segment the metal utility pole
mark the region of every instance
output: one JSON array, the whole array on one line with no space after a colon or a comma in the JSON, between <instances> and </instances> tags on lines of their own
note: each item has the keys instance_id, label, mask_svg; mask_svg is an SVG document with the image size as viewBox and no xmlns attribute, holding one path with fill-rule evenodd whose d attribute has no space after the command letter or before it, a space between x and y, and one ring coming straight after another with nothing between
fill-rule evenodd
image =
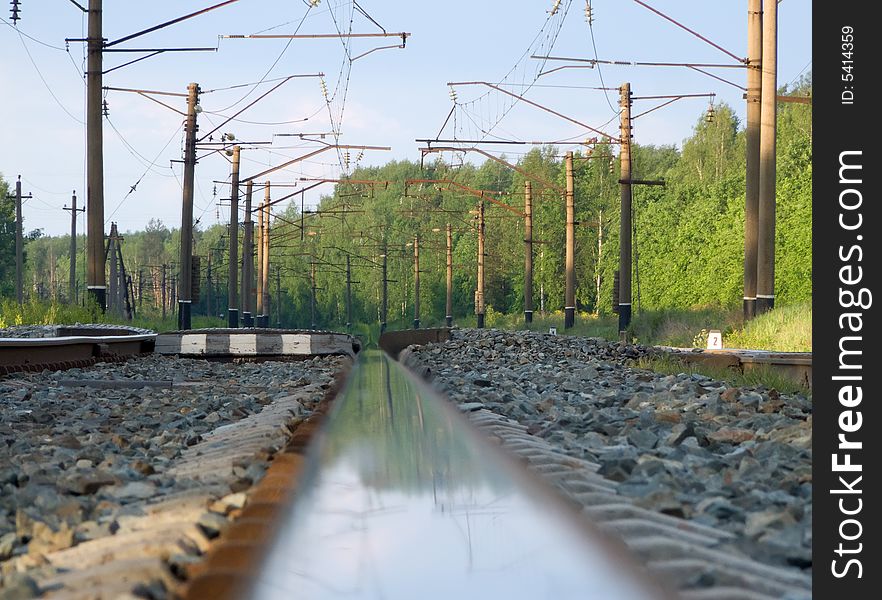
<instances>
[{"instance_id":1,"label":"metal utility pole","mask_svg":"<svg viewBox=\"0 0 882 600\"><path fill-rule=\"evenodd\" d=\"M196 121L197 113L196 108L200 91L198 84L191 82L188 86L188 94L186 128L186 136L184 154L183 197L180 257L180 271L178 295L178 329L183 330L189 330L191 326L192 283L193 209L194 181L196 158L196 133L198 129Z\"/></svg>"},{"instance_id":2,"label":"metal utility pole","mask_svg":"<svg viewBox=\"0 0 882 600\"><path fill-rule=\"evenodd\" d=\"M76 218L78 212L85 212L85 208L77 209L77 202L76 191L74 190L72 196L72 202L71 207L65 207L62 209L71 212L71 228L70 251L69 284L69 303L75 304L77 300L76 271L76 257L77 247L76 228Z\"/></svg>"},{"instance_id":3,"label":"metal utility pole","mask_svg":"<svg viewBox=\"0 0 882 600\"><path fill-rule=\"evenodd\" d=\"M310 265L310 276L311 298L311 303L310 308L311 310L310 327L311 331L316 329L316 265L314 257L313 258Z\"/></svg>"},{"instance_id":4,"label":"metal utility pole","mask_svg":"<svg viewBox=\"0 0 882 600\"><path fill-rule=\"evenodd\" d=\"M103 129L102 114L103 62L102 0L88 0L87 76L86 124L87 148L87 282L88 293L104 312L107 306L106 291L104 233Z\"/></svg>"},{"instance_id":5,"label":"metal utility pole","mask_svg":"<svg viewBox=\"0 0 882 600\"><path fill-rule=\"evenodd\" d=\"M162 318L164 321L166 317L167 303L167 265L163 264L161 267L161 296L162 314Z\"/></svg>"},{"instance_id":6,"label":"metal utility pole","mask_svg":"<svg viewBox=\"0 0 882 600\"><path fill-rule=\"evenodd\" d=\"M603 237L603 211L601 208L598 213L598 239L595 283L596 287L595 306L595 312L599 314L601 291L601 270L600 265L602 257Z\"/></svg>"},{"instance_id":7,"label":"metal utility pole","mask_svg":"<svg viewBox=\"0 0 882 600\"><path fill-rule=\"evenodd\" d=\"M256 309L254 315L255 326L260 326L261 315L263 314L263 291L262 287L263 279L263 247L264 225L263 215L264 205L262 202L258 207L257 212L257 224L258 228L256 249L257 253L256 294Z\"/></svg>"},{"instance_id":8,"label":"metal utility pole","mask_svg":"<svg viewBox=\"0 0 882 600\"><path fill-rule=\"evenodd\" d=\"M118 316L121 311L121 306L119 302L119 275L118 254L116 250L116 246L118 237L117 234L116 223L111 223L110 232L107 245L107 254L109 258L109 294L107 297L107 310L111 313Z\"/></svg>"},{"instance_id":9,"label":"metal utility pole","mask_svg":"<svg viewBox=\"0 0 882 600\"><path fill-rule=\"evenodd\" d=\"M759 198L760 133L762 76L762 0L748 0L748 51L746 109L746 171L744 277L743 315L745 320L753 318L756 313L758 223Z\"/></svg>"},{"instance_id":10,"label":"metal utility pole","mask_svg":"<svg viewBox=\"0 0 882 600\"><path fill-rule=\"evenodd\" d=\"M386 329L387 325L388 303L388 288L387 265L387 247L384 242L382 258L382 288L381 311L380 333L383 333Z\"/></svg>"},{"instance_id":11,"label":"metal utility pole","mask_svg":"<svg viewBox=\"0 0 882 600\"><path fill-rule=\"evenodd\" d=\"M207 259L207 280L206 280L208 291L206 297L206 312L208 316L213 317L212 304L213 287L212 276L212 268L211 255L209 251Z\"/></svg>"},{"instance_id":12,"label":"metal utility pole","mask_svg":"<svg viewBox=\"0 0 882 600\"><path fill-rule=\"evenodd\" d=\"M346 324L347 332L351 332L352 326L352 315L351 276L351 263L350 256L347 252L346 257L346 317L347 319Z\"/></svg>"},{"instance_id":13,"label":"metal utility pole","mask_svg":"<svg viewBox=\"0 0 882 600\"><path fill-rule=\"evenodd\" d=\"M253 242L252 197L253 182L249 180L246 185L244 219L242 277L242 286L241 297L243 326L248 327L253 326L253 297L254 275Z\"/></svg>"},{"instance_id":14,"label":"metal utility pole","mask_svg":"<svg viewBox=\"0 0 882 600\"><path fill-rule=\"evenodd\" d=\"M777 42L777 0L764 0L764 7L762 19L762 76L760 132L758 221L756 314L761 314L774 308L775 292L775 260L776 164L776 130Z\"/></svg>"},{"instance_id":15,"label":"metal utility pole","mask_svg":"<svg viewBox=\"0 0 882 600\"><path fill-rule=\"evenodd\" d=\"M21 180L20 174L16 182L15 203L15 217L16 221L15 238L16 282L16 294L18 305L23 305L23 228L22 205Z\"/></svg>"},{"instance_id":16,"label":"metal utility pole","mask_svg":"<svg viewBox=\"0 0 882 600\"><path fill-rule=\"evenodd\" d=\"M446 226L446 326L451 328L453 324L452 307L453 309L452 297L453 275L452 244L452 228L450 222Z\"/></svg>"},{"instance_id":17,"label":"metal utility pole","mask_svg":"<svg viewBox=\"0 0 882 600\"><path fill-rule=\"evenodd\" d=\"M414 316L413 325L414 329L419 329L420 325L420 281L419 258L419 236L417 233L414 237L413 247L414 249Z\"/></svg>"},{"instance_id":18,"label":"metal utility pole","mask_svg":"<svg viewBox=\"0 0 882 600\"><path fill-rule=\"evenodd\" d=\"M621 337L631 323L631 296L632 228L631 147L631 95L630 84L626 82L620 88L621 121L620 178L620 230L619 283L618 310L619 320L618 329Z\"/></svg>"},{"instance_id":19,"label":"metal utility pole","mask_svg":"<svg viewBox=\"0 0 882 600\"><path fill-rule=\"evenodd\" d=\"M280 274L281 270L280 266L276 266L276 288L277 296L276 300L277 308L277 322L276 327L280 329L281 327L281 303L282 305L281 296L281 279Z\"/></svg>"},{"instance_id":20,"label":"metal utility pole","mask_svg":"<svg viewBox=\"0 0 882 600\"><path fill-rule=\"evenodd\" d=\"M268 180L266 186L266 197L264 205L264 223L263 227L262 276L261 288L263 295L262 305L263 309L261 327L269 327L270 303L269 270L270 268L270 184Z\"/></svg>"},{"instance_id":21,"label":"metal utility pole","mask_svg":"<svg viewBox=\"0 0 882 600\"><path fill-rule=\"evenodd\" d=\"M239 300L238 271L239 267L238 260L238 214L240 145L233 146L231 185L229 234L228 288L228 328L239 328Z\"/></svg>"},{"instance_id":22,"label":"metal utility pole","mask_svg":"<svg viewBox=\"0 0 882 600\"><path fill-rule=\"evenodd\" d=\"M565 162L566 174L566 243L565 266L565 316L564 329L574 327L575 313L575 261L574 257L575 237L574 179L573 152L569 150L566 154Z\"/></svg>"},{"instance_id":23,"label":"metal utility pole","mask_svg":"<svg viewBox=\"0 0 882 600\"><path fill-rule=\"evenodd\" d=\"M533 319L533 227L532 204L532 185L530 181L525 181L525 235L524 239L525 247L525 265L524 288L524 309L525 323L530 324Z\"/></svg>"},{"instance_id":24,"label":"metal utility pole","mask_svg":"<svg viewBox=\"0 0 882 600\"><path fill-rule=\"evenodd\" d=\"M475 294L475 309L477 320L477 328L484 328L485 314L485 301L484 297L485 281L485 275L484 270L485 264L485 231L484 204L482 200L478 206L478 234L477 257L477 288Z\"/></svg>"}]
</instances>

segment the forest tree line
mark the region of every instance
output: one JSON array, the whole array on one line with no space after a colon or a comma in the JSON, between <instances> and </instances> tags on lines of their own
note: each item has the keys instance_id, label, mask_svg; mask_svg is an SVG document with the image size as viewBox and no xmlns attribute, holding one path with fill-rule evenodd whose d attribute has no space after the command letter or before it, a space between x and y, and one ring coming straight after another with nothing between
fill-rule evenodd
<instances>
[{"instance_id":1,"label":"forest tree line","mask_svg":"<svg viewBox=\"0 0 882 600\"><path fill-rule=\"evenodd\" d=\"M353 323L378 323L381 309L383 253L387 264L389 325L403 327L413 321L414 237L419 236L421 321L426 325L442 323L445 316L445 231L449 223L453 233L453 320L473 314L477 273L476 197L455 186L428 183L405 185L407 179L444 179L491 193L496 202L485 201L486 231L486 305L498 314L523 312L524 262L524 219L497 204L501 202L523 212L525 176L493 160L477 165L445 155L427 155L424 161L392 161L380 167L358 167L348 176L352 180L373 180L374 184L340 183L312 209L301 215L299 198L273 208L270 240L270 323L293 327L341 328L346 322L346 255L351 267ZM633 179L665 180L666 186L634 186L634 232L633 300L635 309L740 306L743 282L745 135L731 107L720 105L710 123L702 112L691 134L680 147L633 144ZM777 173L776 295L779 306L811 299L811 177L812 137L810 104L780 103L778 108ZM575 154L576 260L577 310L604 313L612 310L614 273L618 267L619 196L617 147L601 143ZM548 146L501 157L531 175L533 192L534 310L562 311L564 291L565 202L558 190L565 185L564 159L555 146ZM143 231L123 232L122 253L126 271L131 276L136 308L156 314L162 310L163 269L165 273L166 309L171 310L180 244L179 231L154 219ZM26 296L68 301L69 236L44 236L27 225L25 286ZM200 294L193 314L226 315L228 226L214 225L196 230L194 253L200 257ZM14 296L14 212L9 201L0 202L0 296ZM78 240L78 301L82 301L85 240ZM783 94L811 95L810 76ZM6 198L9 186L0 178L0 198ZM264 194L254 195L255 207Z\"/></svg>"}]
</instances>

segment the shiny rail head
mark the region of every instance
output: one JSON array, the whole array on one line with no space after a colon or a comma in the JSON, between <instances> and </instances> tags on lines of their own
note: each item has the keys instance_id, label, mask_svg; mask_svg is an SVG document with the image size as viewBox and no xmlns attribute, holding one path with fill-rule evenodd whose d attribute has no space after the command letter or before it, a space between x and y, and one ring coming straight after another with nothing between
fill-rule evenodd
<instances>
[{"instance_id":1,"label":"shiny rail head","mask_svg":"<svg viewBox=\"0 0 882 600\"><path fill-rule=\"evenodd\" d=\"M263 600L289 598L530 598L640 600L672 597L651 581L623 548L596 532L571 506L479 434L451 404L437 396L402 367L377 351L368 351L361 356L324 427L309 449L307 469L294 501L278 522L276 534L259 569L251 575L244 597Z\"/></svg>"}]
</instances>

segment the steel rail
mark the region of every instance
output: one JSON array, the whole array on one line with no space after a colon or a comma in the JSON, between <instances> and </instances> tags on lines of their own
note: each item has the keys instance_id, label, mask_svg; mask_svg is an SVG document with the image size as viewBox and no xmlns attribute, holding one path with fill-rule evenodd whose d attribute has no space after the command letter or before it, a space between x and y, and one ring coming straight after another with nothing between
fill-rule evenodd
<instances>
[{"instance_id":1,"label":"steel rail","mask_svg":"<svg viewBox=\"0 0 882 600\"><path fill-rule=\"evenodd\" d=\"M0 338L0 375L22 371L60 370L91 365L97 362L121 360L153 351L155 343L156 333L127 335L70 335L58 337L38 338Z\"/></svg>"},{"instance_id":2,"label":"steel rail","mask_svg":"<svg viewBox=\"0 0 882 600\"><path fill-rule=\"evenodd\" d=\"M398 598L614 598L618 600L671 597L639 568L622 546L610 542L542 482L477 432L452 405L435 394L403 367L376 350L361 355L323 424L301 458L283 461L298 464L296 485L277 482L279 506L259 509L268 519L254 518L211 553L205 570L187 588L185 598L393 597Z\"/></svg>"}]
</instances>

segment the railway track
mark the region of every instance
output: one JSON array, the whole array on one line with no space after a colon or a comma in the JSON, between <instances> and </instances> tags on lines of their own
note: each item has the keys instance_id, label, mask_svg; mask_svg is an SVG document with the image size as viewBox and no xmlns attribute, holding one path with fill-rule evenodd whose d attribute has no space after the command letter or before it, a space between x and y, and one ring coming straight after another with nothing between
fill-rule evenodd
<instances>
[{"instance_id":1,"label":"railway track","mask_svg":"<svg viewBox=\"0 0 882 600\"><path fill-rule=\"evenodd\" d=\"M572 457L529 427L483 407L454 405L430 390L399 364L376 352L362 352L340 395L328 381L318 386L303 379L303 391L272 399L259 412L199 435L162 474L172 480L194 482L179 490L169 489L131 505L141 516L116 516L117 530L104 537L36 554L19 550L3 564L1 591L17 584L25 596L110 597L127 589L142 597L224 598L355 597L463 597L684 598L698 600L758 600L811 598L811 579L803 572L755 561L732 533L698 522L650 510L619 491L619 482L604 475L600 463ZM219 391L193 372L202 361L182 361L179 369L192 375L135 386L159 395L185 389L195 397ZM170 366L175 359L156 357L145 359ZM280 368L310 370L310 361ZM340 387L345 368L334 362ZM239 473L236 485L223 475ZM249 471L249 464L262 461L263 467ZM104 386L129 390L128 383ZM240 483L247 470L252 484Z\"/></svg>"},{"instance_id":2,"label":"railway track","mask_svg":"<svg viewBox=\"0 0 882 600\"><path fill-rule=\"evenodd\" d=\"M143 330L113 326L109 327L94 326L57 327L53 337L25 338L0 338L0 375L22 371L39 372L45 370L58 370L90 366L99 362L120 362L134 356L152 353L155 346L156 334Z\"/></svg>"}]
</instances>

